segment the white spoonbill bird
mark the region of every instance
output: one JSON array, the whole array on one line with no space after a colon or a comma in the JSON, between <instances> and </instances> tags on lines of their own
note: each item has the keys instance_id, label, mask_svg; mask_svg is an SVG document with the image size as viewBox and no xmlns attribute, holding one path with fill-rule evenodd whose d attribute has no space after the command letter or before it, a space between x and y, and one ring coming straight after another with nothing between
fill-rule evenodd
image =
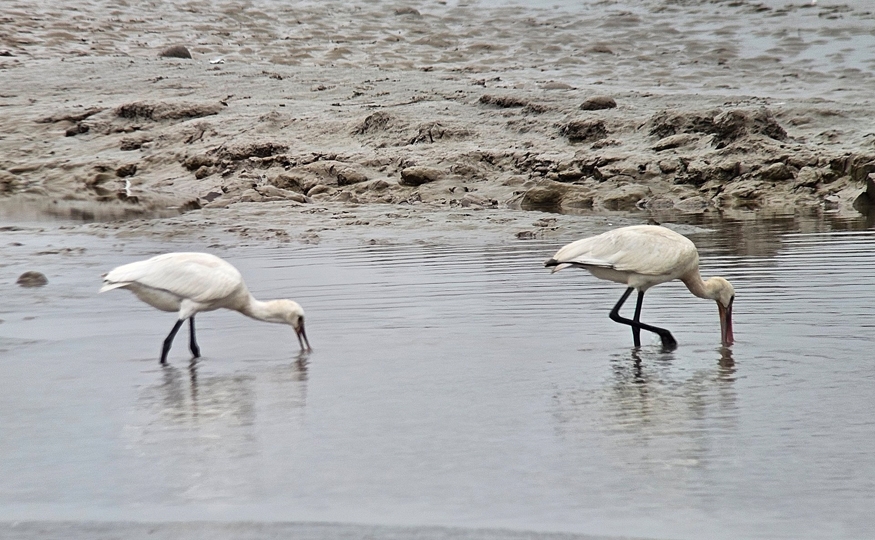
<instances>
[{"instance_id":1,"label":"white spoonbill bird","mask_svg":"<svg viewBox=\"0 0 875 540\"><path fill-rule=\"evenodd\" d=\"M291 325L296 333L302 350L312 351L305 332L304 313L300 305L294 301L285 299L266 301L256 300L249 292L239 271L233 266L219 257L210 254L181 252L163 254L144 260L122 265L104 275L104 284L99 292L120 288L126 288L133 292L140 300L162 311L178 312L178 320L162 344L161 364L165 363L175 335L185 320L189 319L190 331L190 349L194 357L200 357L200 352L195 336L194 316L198 313L223 308L235 310L247 316L261 321Z\"/></svg>"},{"instance_id":2,"label":"white spoonbill bird","mask_svg":"<svg viewBox=\"0 0 875 540\"><path fill-rule=\"evenodd\" d=\"M610 319L632 327L634 346L640 346L640 330L644 329L659 335L665 348L674 348L677 344L670 331L639 322L644 293L653 286L679 278L694 296L706 299L716 300L720 318L722 343L727 346L733 344L732 321L732 309L735 293L731 284L725 278L713 277L703 281L699 273L698 262L698 253L693 242L684 236L662 226L642 225L618 228L596 236L575 241L563 247L544 264L555 272L570 266L586 269L598 278L628 285L627 289L610 313ZM633 290L639 291L633 320L619 316L619 310Z\"/></svg>"}]
</instances>

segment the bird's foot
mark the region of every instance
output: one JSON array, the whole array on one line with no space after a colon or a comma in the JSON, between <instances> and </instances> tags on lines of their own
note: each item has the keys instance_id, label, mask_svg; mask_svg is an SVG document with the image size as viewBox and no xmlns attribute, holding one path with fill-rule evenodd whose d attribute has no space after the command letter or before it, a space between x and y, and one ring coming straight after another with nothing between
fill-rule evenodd
<instances>
[{"instance_id":1,"label":"bird's foot","mask_svg":"<svg viewBox=\"0 0 875 540\"><path fill-rule=\"evenodd\" d=\"M677 342L670 332L666 331L660 334L663 349L668 350L675 350L677 347Z\"/></svg>"}]
</instances>

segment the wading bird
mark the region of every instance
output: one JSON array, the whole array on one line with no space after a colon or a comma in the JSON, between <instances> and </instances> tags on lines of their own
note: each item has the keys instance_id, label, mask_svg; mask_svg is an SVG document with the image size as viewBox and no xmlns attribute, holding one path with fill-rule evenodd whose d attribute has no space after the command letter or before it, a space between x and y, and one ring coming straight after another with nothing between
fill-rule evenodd
<instances>
[{"instance_id":1,"label":"wading bird","mask_svg":"<svg viewBox=\"0 0 875 540\"><path fill-rule=\"evenodd\" d=\"M302 350L312 350L306 336L304 322L304 313L300 305L293 301L285 299L266 301L256 300L249 292L239 271L229 263L216 256L204 253L169 253L120 266L104 275L104 284L99 292L120 288L126 288L133 292L140 300L162 311L178 312L178 320L162 344L161 364L165 363L175 335L185 320L189 319L190 331L190 349L195 358L201 356L195 337L194 317L197 313L222 308L235 310L247 316L261 321L291 325L296 333Z\"/></svg>"},{"instance_id":2,"label":"wading bird","mask_svg":"<svg viewBox=\"0 0 875 540\"><path fill-rule=\"evenodd\" d=\"M552 273L570 266L586 269L598 278L628 285L627 289L610 313L610 319L632 327L634 346L640 346L640 329L658 334L665 348L674 348L678 344L668 330L639 322L644 293L651 287L679 278L694 296L706 299L716 300L720 318L722 343L727 346L733 343L732 322L732 307L735 293L731 284L725 278L715 277L703 281L699 273L697 251L692 241L680 234L662 226L642 225L618 228L593 237L582 239L564 246L551 258L545 262L545 267L552 267ZM634 289L639 292L634 316L632 320L620 316L618 312Z\"/></svg>"}]
</instances>

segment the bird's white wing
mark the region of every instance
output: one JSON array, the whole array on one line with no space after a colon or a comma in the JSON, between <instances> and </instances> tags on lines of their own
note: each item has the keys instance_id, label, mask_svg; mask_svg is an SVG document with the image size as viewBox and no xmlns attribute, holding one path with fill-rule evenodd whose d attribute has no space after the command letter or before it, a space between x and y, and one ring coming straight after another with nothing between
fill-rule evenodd
<instances>
[{"instance_id":1,"label":"bird's white wing","mask_svg":"<svg viewBox=\"0 0 875 540\"><path fill-rule=\"evenodd\" d=\"M219 258L208 254L198 253L169 253L146 260L119 266L107 274L104 279L104 286L101 291L123 286L134 282L149 287L166 291L183 298L187 298L200 303L207 303L226 297L243 284L242 276L233 266Z\"/></svg>"},{"instance_id":2,"label":"bird's white wing","mask_svg":"<svg viewBox=\"0 0 875 540\"><path fill-rule=\"evenodd\" d=\"M669 275L698 262L698 257L694 244L687 238L666 228L654 226L634 226L612 230L597 236L583 239L569 244L560 249L553 258L558 262L615 269L619 271L650 275Z\"/></svg>"}]
</instances>

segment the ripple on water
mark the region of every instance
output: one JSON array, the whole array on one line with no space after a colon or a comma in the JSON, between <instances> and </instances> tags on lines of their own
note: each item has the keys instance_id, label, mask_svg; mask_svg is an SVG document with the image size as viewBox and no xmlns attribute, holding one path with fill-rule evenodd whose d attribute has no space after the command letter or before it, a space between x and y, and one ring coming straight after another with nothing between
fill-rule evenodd
<instances>
[{"instance_id":1,"label":"ripple on water","mask_svg":"<svg viewBox=\"0 0 875 540\"><path fill-rule=\"evenodd\" d=\"M222 254L237 263L257 297L284 291L305 306L314 355L298 359L293 332L277 325L260 325L233 313L205 313L198 325L204 359L189 367L184 346L177 342L168 368L160 369L154 356L170 325L166 315L140 306L131 295L95 295L98 270L132 257L112 245L91 245L73 260L56 256L63 271L49 282L69 292L36 305L24 290L12 289L4 304L0 338L5 349L0 369L0 519L24 515L138 519L138 507L180 519L211 519L221 507L221 519L349 521L499 527L674 538L864 538L875 502L875 465L868 456L875 439L870 395L873 387L871 314L875 277L875 231L798 233L791 227L729 223L693 235L702 252L702 275L724 275L736 286L735 323L737 342L730 350L720 347L716 306L692 297L681 284L664 284L647 293L642 319L671 328L681 346L664 353L654 341L632 350L630 331L606 317L623 288L571 269L552 275L541 265L559 246L538 240L486 246L476 240L450 245L319 245L268 250L237 246ZM8 259L11 276L28 260Z\"/></svg>"}]
</instances>

